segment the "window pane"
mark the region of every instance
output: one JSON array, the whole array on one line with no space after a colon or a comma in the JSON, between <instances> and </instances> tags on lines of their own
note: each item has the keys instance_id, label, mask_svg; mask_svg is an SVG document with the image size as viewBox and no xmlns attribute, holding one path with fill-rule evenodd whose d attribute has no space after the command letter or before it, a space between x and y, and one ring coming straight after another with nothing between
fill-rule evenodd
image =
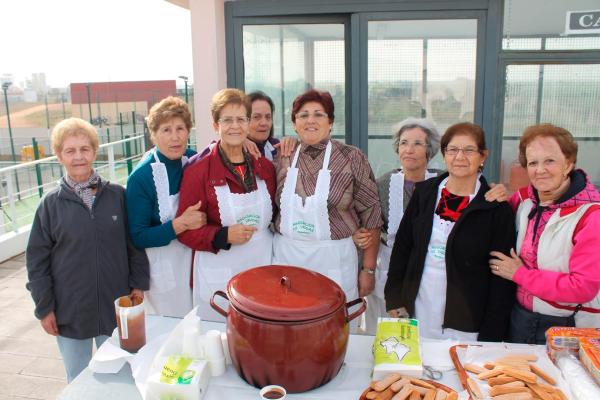
<instances>
[{"instance_id":1,"label":"window pane","mask_svg":"<svg viewBox=\"0 0 600 400\"><path fill-rule=\"evenodd\" d=\"M441 134L450 125L459 121L473 121L475 99L476 47L477 21L473 19L456 20L371 21L368 26L368 126L369 142L368 146L369 160L377 177L399 166L397 156L392 147L392 126L408 117L428 117L434 120ZM439 154L430 163L430 167L445 168Z\"/></svg>"},{"instance_id":2,"label":"window pane","mask_svg":"<svg viewBox=\"0 0 600 400\"><path fill-rule=\"evenodd\" d=\"M503 43L503 50L579 50L600 49L600 34L596 33L589 34L565 34L567 11L579 11L600 10L600 3L596 0L505 0L504 5ZM539 10L544 10L543 15Z\"/></svg>"},{"instance_id":3,"label":"window pane","mask_svg":"<svg viewBox=\"0 0 600 400\"><path fill-rule=\"evenodd\" d=\"M583 64L579 65L508 65L506 73L506 90L503 129L503 139L501 173L501 181L514 191L527 183L526 171L518 164L518 144L522 132L527 126L538 123L551 123L569 130L577 140L579 145L577 166L586 171L596 186L600 185L600 165L597 161L600 150L600 112L600 64Z\"/></svg>"},{"instance_id":4,"label":"window pane","mask_svg":"<svg viewBox=\"0 0 600 400\"><path fill-rule=\"evenodd\" d=\"M334 138L344 141L345 131L345 71L344 24L295 24L291 25L247 25L243 27L243 42L245 85L247 93L257 90L262 90L272 98L275 104L274 123L276 137L296 135L291 122L291 110L293 100L310 87L331 92L334 101L336 118L333 129Z\"/></svg>"}]
</instances>

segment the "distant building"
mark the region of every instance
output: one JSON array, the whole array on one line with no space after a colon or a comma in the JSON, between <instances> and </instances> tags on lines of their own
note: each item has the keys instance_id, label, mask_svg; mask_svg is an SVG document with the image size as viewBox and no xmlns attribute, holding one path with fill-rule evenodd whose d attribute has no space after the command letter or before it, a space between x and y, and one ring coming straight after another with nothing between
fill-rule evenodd
<instances>
[{"instance_id":1,"label":"distant building","mask_svg":"<svg viewBox=\"0 0 600 400\"><path fill-rule=\"evenodd\" d=\"M72 111L72 115L90 121L90 107L91 109L91 120L97 124L114 124L119 122L120 113L124 122L130 122L134 111L137 118L143 118L154 104L168 96L176 95L176 80L162 80L160 81L101 82L89 83L71 83L70 88Z\"/></svg>"},{"instance_id":2,"label":"distant building","mask_svg":"<svg viewBox=\"0 0 600 400\"><path fill-rule=\"evenodd\" d=\"M31 79L26 80L25 89L30 90L36 92L38 96L48 91L48 87L46 83L46 77L45 73L42 72L38 73L31 73Z\"/></svg>"}]
</instances>

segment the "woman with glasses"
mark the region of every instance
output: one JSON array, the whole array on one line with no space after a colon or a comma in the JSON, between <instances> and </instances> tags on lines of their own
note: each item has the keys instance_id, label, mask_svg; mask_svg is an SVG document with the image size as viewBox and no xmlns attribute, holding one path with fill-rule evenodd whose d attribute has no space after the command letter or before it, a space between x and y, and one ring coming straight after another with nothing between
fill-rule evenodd
<instances>
[{"instance_id":1,"label":"woman with glasses","mask_svg":"<svg viewBox=\"0 0 600 400\"><path fill-rule=\"evenodd\" d=\"M194 291L194 304L199 307L199 315L203 319L223 322L223 318L210 307L209 300L215 291L225 289L229 279L238 273L252 267L271 264L273 235L269 229L273 213L273 199L275 192L275 171L272 163L264 157L254 158L242 147L248 135L251 107L249 98L239 89L223 89L212 97L211 110L214 130L220 138L208 155L186 168L183 178L178 216L184 213L187 208L198 204L207 215L207 224L198 229L188 230L179 235L179 240L195 250L193 283Z\"/></svg>"},{"instance_id":2,"label":"woman with glasses","mask_svg":"<svg viewBox=\"0 0 600 400\"><path fill-rule=\"evenodd\" d=\"M366 157L359 149L331 139L331 131L334 120L334 103L329 93L315 90L309 90L295 99L292 108L292 123L300 139L300 145L290 157L282 155L276 158L277 180L276 202L280 210L275 226L278 233L275 237L273 249L273 263L301 266L324 274L339 284L346 294L348 301L367 295L373 290L378 241L373 241L372 245L364 250L362 271L358 272L358 254L351 235L362 226L377 236L382 223L378 193L372 171Z\"/></svg>"},{"instance_id":3,"label":"woman with glasses","mask_svg":"<svg viewBox=\"0 0 600 400\"><path fill-rule=\"evenodd\" d=\"M463 340L500 341L506 338L510 313L514 302L515 284L492 274L488 266L491 251L507 252L514 244L515 234L512 210L507 202L486 201L485 194L490 188L480 172L488 155L482 128L472 123L459 123L449 127L441 139L441 148L448 171L436 178L415 184L415 189L396 234L390 261L388 277L384 292L387 311L391 317L408 316L419 319L421 335L429 338Z\"/></svg>"},{"instance_id":4,"label":"woman with glasses","mask_svg":"<svg viewBox=\"0 0 600 400\"><path fill-rule=\"evenodd\" d=\"M146 305L148 313L178 317L185 316L192 308L192 292L189 284L191 271L192 251L177 240L177 235L184 231L202 226L206 221L206 217L197 204L190 205L185 211L176 217L175 214L178 208L180 184L184 165L195 152L187 148L188 137L192 125L191 116L187 104L179 98L167 97L152 107L146 120L150 131L150 138L155 146L139 164L128 178L126 195L127 201L129 229L134 246L145 249L150 263L150 288L146 295Z\"/></svg>"}]
</instances>

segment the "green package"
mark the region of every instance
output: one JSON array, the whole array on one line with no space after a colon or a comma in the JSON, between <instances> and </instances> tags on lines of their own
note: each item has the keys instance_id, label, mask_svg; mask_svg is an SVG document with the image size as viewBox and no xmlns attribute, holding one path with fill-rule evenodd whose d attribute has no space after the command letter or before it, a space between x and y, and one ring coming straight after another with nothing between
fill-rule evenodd
<instances>
[{"instance_id":1,"label":"green package","mask_svg":"<svg viewBox=\"0 0 600 400\"><path fill-rule=\"evenodd\" d=\"M396 318L379 318L373 347L374 359L374 363L376 367L381 364L399 364L415 368L420 368L422 364L419 345L419 335L418 320L414 319Z\"/></svg>"},{"instance_id":2,"label":"green package","mask_svg":"<svg viewBox=\"0 0 600 400\"><path fill-rule=\"evenodd\" d=\"M175 355L173 356L169 356L162 369L160 378L160 382L170 384L177 384L180 379L184 374L188 367L192 362L192 358L179 355Z\"/></svg>"}]
</instances>

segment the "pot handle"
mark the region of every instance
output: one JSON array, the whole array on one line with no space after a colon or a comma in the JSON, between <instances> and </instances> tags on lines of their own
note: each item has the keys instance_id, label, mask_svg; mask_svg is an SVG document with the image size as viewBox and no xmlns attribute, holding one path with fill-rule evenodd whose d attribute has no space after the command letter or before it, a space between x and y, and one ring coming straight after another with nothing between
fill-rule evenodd
<instances>
[{"instance_id":1,"label":"pot handle","mask_svg":"<svg viewBox=\"0 0 600 400\"><path fill-rule=\"evenodd\" d=\"M347 320L348 323L363 313L366 309L366 302L364 298L359 298L354 300L347 303L346 304L346 308L347 310L357 304L362 303L362 305L358 310L353 313L348 315Z\"/></svg>"},{"instance_id":2,"label":"pot handle","mask_svg":"<svg viewBox=\"0 0 600 400\"><path fill-rule=\"evenodd\" d=\"M227 318L227 312L222 309L219 305L218 306L214 300L214 299L217 295L229 301L228 297L226 293L220 290L217 290L213 295L210 300L210 304L213 309L220 314Z\"/></svg>"}]
</instances>

